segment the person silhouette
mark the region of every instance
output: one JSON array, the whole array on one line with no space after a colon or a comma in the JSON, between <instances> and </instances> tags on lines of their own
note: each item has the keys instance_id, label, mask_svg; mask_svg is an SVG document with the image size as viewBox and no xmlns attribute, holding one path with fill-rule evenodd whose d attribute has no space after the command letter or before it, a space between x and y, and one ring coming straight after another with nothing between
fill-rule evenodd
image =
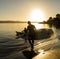
<instances>
[{"instance_id":1,"label":"person silhouette","mask_svg":"<svg viewBox=\"0 0 60 59\"><path fill-rule=\"evenodd\" d=\"M35 31L36 29L34 25L33 26L29 20L28 23L27 29L28 35L28 40L30 44L31 48L31 51L34 51L34 43L35 35Z\"/></svg>"}]
</instances>

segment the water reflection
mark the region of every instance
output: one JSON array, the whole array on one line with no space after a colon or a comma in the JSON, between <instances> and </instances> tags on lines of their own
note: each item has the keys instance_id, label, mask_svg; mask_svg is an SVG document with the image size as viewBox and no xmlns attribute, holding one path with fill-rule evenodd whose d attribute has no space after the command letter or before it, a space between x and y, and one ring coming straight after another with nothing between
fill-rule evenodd
<instances>
[{"instance_id":1,"label":"water reflection","mask_svg":"<svg viewBox=\"0 0 60 59\"><path fill-rule=\"evenodd\" d=\"M36 29L48 28L49 28L48 24L44 24L32 23L35 25Z\"/></svg>"}]
</instances>

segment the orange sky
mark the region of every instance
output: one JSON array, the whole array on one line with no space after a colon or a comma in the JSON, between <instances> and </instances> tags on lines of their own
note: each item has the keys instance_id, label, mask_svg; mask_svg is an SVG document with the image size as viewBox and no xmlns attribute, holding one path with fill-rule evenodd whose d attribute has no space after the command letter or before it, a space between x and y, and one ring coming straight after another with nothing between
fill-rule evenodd
<instances>
[{"instance_id":1,"label":"orange sky","mask_svg":"<svg viewBox=\"0 0 60 59\"><path fill-rule=\"evenodd\" d=\"M19 21L17 20L21 21L24 20L25 21L29 19L31 11L34 9L39 9L43 11L45 16L44 17L45 21L46 20L51 16L53 17L58 13L60 13L60 7L59 9L60 1L60 0L0 0L0 20L15 20Z\"/></svg>"}]
</instances>

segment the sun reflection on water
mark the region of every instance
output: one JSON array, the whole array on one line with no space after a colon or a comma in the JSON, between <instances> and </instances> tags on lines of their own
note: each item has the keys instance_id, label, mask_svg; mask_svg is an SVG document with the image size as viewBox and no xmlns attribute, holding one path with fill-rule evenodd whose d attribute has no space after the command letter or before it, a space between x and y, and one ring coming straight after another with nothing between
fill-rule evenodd
<instances>
[{"instance_id":1,"label":"sun reflection on water","mask_svg":"<svg viewBox=\"0 0 60 59\"><path fill-rule=\"evenodd\" d=\"M38 50L38 51L40 54L44 54L44 50L40 50L42 49Z\"/></svg>"},{"instance_id":2,"label":"sun reflection on water","mask_svg":"<svg viewBox=\"0 0 60 59\"><path fill-rule=\"evenodd\" d=\"M41 24L35 23L34 24L37 30L38 29L47 28L49 27L45 24Z\"/></svg>"}]
</instances>

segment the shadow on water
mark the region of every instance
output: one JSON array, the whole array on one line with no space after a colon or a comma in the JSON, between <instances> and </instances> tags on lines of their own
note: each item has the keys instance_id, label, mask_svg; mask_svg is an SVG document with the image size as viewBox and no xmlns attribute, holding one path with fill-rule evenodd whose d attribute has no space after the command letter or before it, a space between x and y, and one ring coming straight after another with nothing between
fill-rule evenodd
<instances>
[{"instance_id":1,"label":"shadow on water","mask_svg":"<svg viewBox=\"0 0 60 59\"><path fill-rule=\"evenodd\" d=\"M24 51L23 52L24 56L29 59L31 59L38 54L34 51L30 51L26 50Z\"/></svg>"}]
</instances>

